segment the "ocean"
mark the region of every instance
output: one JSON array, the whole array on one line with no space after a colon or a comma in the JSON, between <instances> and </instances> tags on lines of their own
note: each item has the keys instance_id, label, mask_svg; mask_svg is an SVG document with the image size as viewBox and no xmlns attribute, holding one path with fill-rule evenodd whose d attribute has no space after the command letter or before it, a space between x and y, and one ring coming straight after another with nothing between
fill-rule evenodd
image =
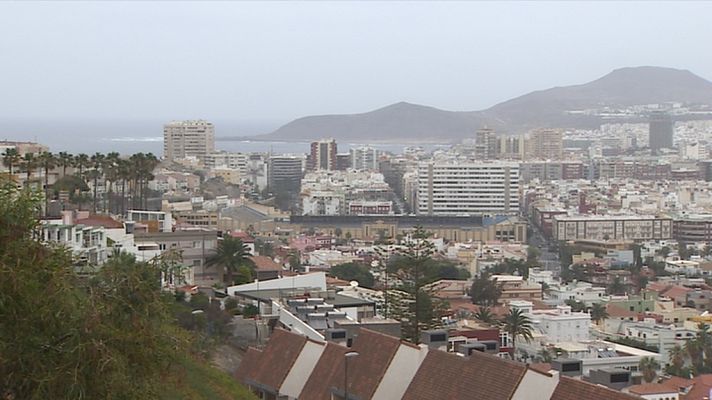
<instances>
[{"instance_id":1,"label":"ocean","mask_svg":"<svg viewBox=\"0 0 712 400\"><path fill-rule=\"evenodd\" d=\"M0 120L0 140L19 141L33 141L48 145L51 152L57 153L63 151L75 154L80 153L92 154L97 152L106 153L115 151L123 155L128 155L140 152L151 152L160 157L163 152L162 127L166 120L134 120L128 121L114 120ZM308 153L310 149L310 142L259 141L251 140L221 140L227 137L233 138L252 136L270 132L278 128L282 123L274 121L214 121L216 134L216 149L234 152L271 152L277 154L295 154ZM417 145L406 143L348 143L338 142L339 152L346 152L351 148L367 144L378 149L395 153L401 153L405 147ZM416 144L428 151L449 147L449 144Z\"/></svg>"}]
</instances>

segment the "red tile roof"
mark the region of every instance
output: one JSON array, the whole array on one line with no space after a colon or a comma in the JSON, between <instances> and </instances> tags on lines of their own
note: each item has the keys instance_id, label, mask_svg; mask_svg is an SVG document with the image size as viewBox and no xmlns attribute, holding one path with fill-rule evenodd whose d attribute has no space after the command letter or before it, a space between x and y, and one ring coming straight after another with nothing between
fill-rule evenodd
<instances>
[{"instance_id":1,"label":"red tile roof","mask_svg":"<svg viewBox=\"0 0 712 400\"><path fill-rule=\"evenodd\" d=\"M642 383L644 384L635 385L628 388L629 392L634 394L641 395L661 394L672 393L678 393L678 388L667 383Z\"/></svg>"},{"instance_id":2,"label":"red tile roof","mask_svg":"<svg viewBox=\"0 0 712 400\"><path fill-rule=\"evenodd\" d=\"M235 377L239 382L244 382L251 370L254 365L259 362L262 352L254 347L249 347L239 366L235 373Z\"/></svg>"},{"instance_id":3,"label":"red tile roof","mask_svg":"<svg viewBox=\"0 0 712 400\"><path fill-rule=\"evenodd\" d=\"M679 297L684 297L686 296L688 292L692 291L692 289L680 286L673 286L673 287L661 293L661 295L675 299Z\"/></svg>"},{"instance_id":4,"label":"red tile roof","mask_svg":"<svg viewBox=\"0 0 712 400\"><path fill-rule=\"evenodd\" d=\"M123 223L119 222L108 216L98 215L93 215L88 218L75 220L76 224L95 227L103 227L109 229L120 229L124 227Z\"/></svg>"},{"instance_id":5,"label":"red tile roof","mask_svg":"<svg viewBox=\"0 0 712 400\"><path fill-rule=\"evenodd\" d=\"M307 340L306 337L292 333L282 329L275 329L271 336L267 345L257 360L250 360L249 369L244 375L242 380L245 382L257 382L264 387L270 388L277 392L288 374ZM241 365L245 363L244 359Z\"/></svg>"},{"instance_id":6,"label":"red tile roof","mask_svg":"<svg viewBox=\"0 0 712 400\"><path fill-rule=\"evenodd\" d=\"M243 243L253 243L256 241L255 240L252 236L245 232L241 231L235 231L230 233L230 236L241 239Z\"/></svg>"},{"instance_id":7,"label":"red tile roof","mask_svg":"<svg viewBox=\"0 0 712 400\"><path fill-rule=\"evenodd\" d=\"M704 374L696 377L691 380L693 383L693 387L684 397L685 400L699 400L706 399L709 395L712 388L712 374Z\"/></svg>"},{"instance_id":8,"label":"red tile roof","mask_svg":"<svg viewBox=\"0 0 712 400\"><path fill-rule=\"evenodd\" d=\"M329 342L326 346L313 371L306 382L299 396L299 400L317 400L322 399L327 400L331 400L330 387L328 386L336 372L336 368L344 357L344 355L349 349L343 346Z\"/></svg>"},{"instance_id":9,"label":"red tile roof","mask_svg":"<svg viewBox=\"0 0 712 400\"><path fill-rule=\"evenodd\" d=\"M349 361L349 392L360 398L368 399L372 397L386 372L401 343L400 338L365 329L360 329L358 335L354 340L351 350L360 354ZM331 385L343 390L344 374L344 361L343 356Z\"/></svg>"},{"instance_id":10,"label":"red tile roof","mask_svg":"<svg viewBox=\"0 0 712 400\"><path fill-rule=\"evenodd\" d=\"M440 351L430 351L424 360L415 376L411 382L403 398L405 400L428 400L433 399L466 400L487 400L510 399L527 369L523 364L505 360L491 355L474 351L470 359Z\"/></svg>"},{"instance_id":11,"label":"red tile roof","mask_svg":"<svg viewBox=\"0 0 712 400\"><path fill-rule=\"evenodd\" d=\"M550 400L573 400L594 399L617 400L638 400L641 399L637 396L627 394L607 388L603 386L597 385L565 376L561 376L558 384Z\"/></svg>"},{"instance_id":12,"label":"red tile roof","mask_svg":"<svg viewBox=\"0 0 712 400\"><path fill-rule=\"evenodd\" d=\"M339 346L342 351L332 350L328 355L326 352L331 344L327 346L312 375L307 382L299 398L307 400L331 399L333 389L343 394L345 361L344 353L350 351L360 353L356 357L349 359L349 393L359 398L367 399L372 397L399 347L401 343L399 338L361 328L350 349ZM326 371L319 370L323 367L327 367Z\"/></svg>"},{"instance_id":13,"label":"red tile roof","mask_svg":"<svg viewBox=\"0 0 712 400\"><path fill-rule=\"evenodd\" d=\"M258 271L281 271L281 266L275 262L269 257L265 256L251 256L250 258L254 263Z\"/></svg>"}]
</instances>

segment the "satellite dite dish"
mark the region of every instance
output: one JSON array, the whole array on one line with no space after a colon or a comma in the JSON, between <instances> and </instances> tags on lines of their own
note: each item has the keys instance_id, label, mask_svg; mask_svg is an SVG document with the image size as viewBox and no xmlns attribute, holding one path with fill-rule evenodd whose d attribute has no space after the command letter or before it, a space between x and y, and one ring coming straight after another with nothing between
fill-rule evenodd
<instances>
[{"instance_id":1,"label":"satellite dite dish","mask_svg":"<svg viewBox=\"0 0 712 400\"><path fill-rule=\"evenodd\" d=\"M358 282L354 280L355 281L350 281L349 284L350 286L355 288L359 286L359 283Z\"/></svg>"}]
</instances>

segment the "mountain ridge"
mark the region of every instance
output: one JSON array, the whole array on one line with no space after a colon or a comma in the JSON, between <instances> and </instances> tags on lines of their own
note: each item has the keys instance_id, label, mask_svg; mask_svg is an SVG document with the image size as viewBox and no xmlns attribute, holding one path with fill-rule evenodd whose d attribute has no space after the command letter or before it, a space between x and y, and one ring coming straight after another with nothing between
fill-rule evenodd
<instances>
[{"instance_id":1,"label":"mountain ridge","mask_svg":"<svg viewBox=\"0 0 712 400\"><path fill-rule=\"evenodd\" d=\"M472 135L475 130L485 126L493 128L504 133L521 133L537 127L582 128L590 129L599 126L602 120L596 116L571 114L566 111L605 107L627 106L671 102L712 105L712 83L688 70L660 67L642 66L618 68L599 78L583 84L555 87L531 92L496 104L484 110L474 111L449 111L430 106L401 101L367 112L352 114L330 114L300 117L270 133L252 137L256 140L304 141L327 137L348 141L392 141L435 142L454 141Z\"/></svg>"}]
</instances>

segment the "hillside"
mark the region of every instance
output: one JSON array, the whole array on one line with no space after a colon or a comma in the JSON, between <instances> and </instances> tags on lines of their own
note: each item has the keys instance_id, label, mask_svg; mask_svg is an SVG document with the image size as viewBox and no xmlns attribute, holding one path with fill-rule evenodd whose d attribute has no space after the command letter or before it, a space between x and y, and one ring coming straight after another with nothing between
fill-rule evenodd
<instances>
[{"instance_id":1,"label":"hillside","mask_svg":"<svg viewBox=\"0 0 712 400\"><path fill-rule=\"evenodd\" d=\"M458 137L464 132L471 131L473 126L479 126L485 122L480 120L481 116L468 112L456 112L441 110L436 108L408 103L401 102L366 113L345 115L333 115L311 116L297 119L281 127L274 132L260 138L267 139L277 138L291 141L302 140L309 140L322 137L334 137L341 140L358 140L389 141L395 138L407 138L412 141L431 141L435 138L443 138Z\"/></svg>"},{"instance_id":2,"label":"hillside","mask_svg":"<svg viewBox=\"0 0 712 400\"><path fill-rule=\"evenodd\" d=\"M635 67L618 69L594 81L579 85L553 88L534 92L500 103L486 110L467 112L453 112L426 106L401 102L372 111L358 114L309 116L292 121L269 134L257 136L256 140L275 140L296 141L330 137L345 141L416 142L433 142L454 141L470 135L478 128L488 126L503 132L516 133L536 127L571 127L590 128L598 126L599 120L594 116L572 115L566 111L607 106L621 106L658 103L671 101L694 104L712 104L712 83L686 70L656 67Z\"/></svg>"},{"instance_id":3,"label":"hillside","mask_svg":"<svg viewBox=\"0 0 712 400\"><path fill-rule=\"evenodd\" d=\"M675 101L685 103L712 104L712 83L688 71L668 68L653 67L620 68L601 78L585 84L537 91L496 105L483 112L492 117L501 120L504 125L518 129L546 126L568 127L587 126L598 123L597 118L567 115L565 111L606 106L627 106L639 104L651 104Z\"/></svg>"},{"instance_id":4,"label":"hillside","mask_svg":"<svg viewBox=\"0 0 712 400\"><path fill-rule=\"evenodd\" d=\"M166 377L165 386L165 391L161 393L161 399L169 400L178 400L182 399L189 400L252 400L257 398L232 377L218 369L186 355L178 360L172 367L172 373Z\"/></svg>"}]
</instances>

